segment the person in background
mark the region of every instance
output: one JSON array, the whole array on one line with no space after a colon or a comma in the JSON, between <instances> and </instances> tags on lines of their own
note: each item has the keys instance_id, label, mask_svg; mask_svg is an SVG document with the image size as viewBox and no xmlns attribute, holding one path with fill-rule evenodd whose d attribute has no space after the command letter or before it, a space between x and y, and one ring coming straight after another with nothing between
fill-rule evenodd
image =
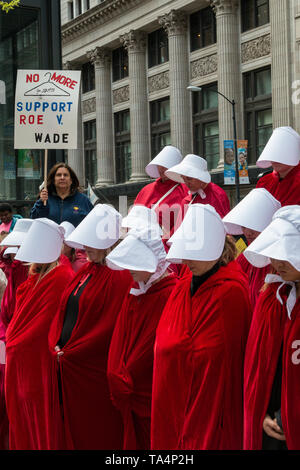
<instances>
[{"instance_id":1,"label":"person in background","mask_svg":"<svg viewBox=\"0 0 300 470\"><path fill-rule=\"evenodd\" d=\"M181 200L181 210L180 217L176 222L176 229L178 228L189 206L196 203L207 204L213 206L221 217L224 217L230 210L230 204L226 192L219 186L211 182L211 176L207 168L207 161L198 155L188 154L179 164L166 170L166 176L172 180L178 182L185 183L189 190L189 194Z\"/></svg>"},{"instance_id":2,"label":"person in background","mask_svg":"<svg viewBox=\"0 0 300 470\"><path fill-rule=\"evenodd\" d=\"M33 221L15 257L19 261L31 263L28 279L18 287L15 310L6 332L6 361L5 394L9 424L10 450L48 450L61 448L62 428L58 408L53 401L51 383L48 379L52 363L47 340L51 321L58 307L61 297L72 277L72 272L69 267L57 264L63 241L63 229L54 222L45 218Z\"/></svg>"},{"instance_id":3,"label":"person in background","mask_svg":"<svg viewBox=\"0 0 300 470\"><path fill-rule=\"evenodd\" d=\"M270 223L274 214L281 206L280 202L275 199L265 188L256 188L251 191L222 219L227 233L234 236L243 234L245 237L249 246L255 239ZM238 256L237 261L243 270L248 275L250 297L253 309L257 301L260 291L264 284L265 278L269 271L269 266L262 268L257 268L247 261L243 253Z\"/></svg>"},{"instance_id":4,"label":"person in background","mask_svg":"<svg viewBox=\"0 0 300 470\"><path fill-rule=\"evenodd\" d=\"M259 298L254 313L246 348L244 390L245 402L244 409L244 449L249 450L300 450L300 435L299 431L300 413L299 398L300 390L299 357L300 320L299 288L300 284L300 207L296 205L282 207L274 215L272 221L245 251L245 256L254 266L261 267L271 264L273 269L267 277L263 292Z\"/></svg>"},{"instance_id":5,"label":"person in background","mask_svg":"<svg viewBox=\"0 0 300 470\"><path fill-rule=\"evenodd\" d=\"M7 203L0 203L0 234L6 234L11 232L14 228L17 221L17 220L22 218L21 215L17 214L13 215L13 210L11 205Z\"/></svg>"},{"instance_id":6,"label":"person in background","mask_svg":"<svg viewBox=\"0 0 300 470\"><path fill-rule=\"evenodd\" d=\"M29 216L34 219L44 217L48 218L59 224L64 221L68 221L76 227L92 209L93 207L88 197L79 191L79 181L75 173L70 166L64 163L58 163L53 166L48 175L47 182L47 187L42 189L40 193L40 199L34 205Z\"/></svg>"},{"instance_id":7,"label":"person in background","mask_svg":"<svg viewBox=\"0 0 300 470\"><path fill-rule=\"evenodd\" d=\"M173 231L174 225L180 211L180 206L182 199L188 194L188 190L183 182L175 183L169 179L165 173L167 169L177 164L182 160L182 156L179 150L175 146L167 145L158 154L145 168L146 173L152 178L156 178L156 181L149 184L142 188L135 199L134 204L142 205L154 209L157 214L159 224L163 230L163 242L167 241ZM165 250L169 247L165 244Z\"/></svg>"},{"instance_id":8,"label":"person in background","mask_svg":"<svg viewBox=\"0 0 300 470\"><path fill-rule=\"evenodd\" d=\"M282 206L289 205L300 204L300 136L295 130L290 127L279 127L274 130L262 153L255 164L261 168L267 168L272 167L273 171L261 177L258 181L256 187L266 189L280 202Z\"/></svg>"},{"instance_id":9,"label":"person in background","mask_svg":"<svg viewBox=\"0 0 300 470\"><path fill-rule=\"evenodd\" d=\"M72 450L121 449L123 436L122 418L119 412L113 405L110 398L107 375L107 363L109 347L114 327L121 308L133 281L128 271L113 271L106 266L105 258L108 252L119 240L121 220L120 214L113 208L105 204L98 204L69 236L66 240L67 245L77 248L85 248L89 261L77 273L65 291L59 308L52 323L49 335L49 345L53 358L54 373L52 377L53 389L59 396L61 412L63 418L65 438L65 449Z\"/></svg>"},{"instance_id":10,"label":"person in background","mask_svg":"<svg viewBox=\"0 0 300 470\"><path fill-rule=\"evenodd\" d=\"M134 281L138 284L138 288L132 288L124 302L114 329L109 351L107 373L112 400L117 409L122 413L124 431L123 450L139 450L150 449L150 434L151 406L154 344L157 325L165 305L176 283L176 276L168 271L169 263L165 261L166 254L163 244L156 228L152 231L149 225L147 229L132 229L121 243L107 256L106 261L109 268L119 270L129 270Z\"/></svg>"},{"instance_id":11,"label":"person in background","mask_svg":"<svg viewBox=\"0 0 300 470\"><path fill-rule=\"evenodd\" d=\"M64 228L65 232L64 233L64 241L61 255L60 260L60 264L69 264L74 272L77 272L87 261L86 252L83 250L76 249L67 245L65 241L75 228L73 225L66 221L59 225Z\"/></svg>"},{"instance_id":12,"label":"person in background","mask_svg":"<svg viewBox=\"0 0 300 470\"><path fill-rule=\"evenodd\" d=\"M219 450L242 449L243 433L243 365L245 348L251 319L251 306L249 298L247 278L235 261L236 251L234 241L226 235L222 219L211 205L193 204L189 208L182 223L173 236L171 246L166 258L168 261L186 264L189 268L181 277L171 294L163 312L157 328L154 349L154 362L152 404L151 449L204 450Z\"/></svg>"}]
</instances>

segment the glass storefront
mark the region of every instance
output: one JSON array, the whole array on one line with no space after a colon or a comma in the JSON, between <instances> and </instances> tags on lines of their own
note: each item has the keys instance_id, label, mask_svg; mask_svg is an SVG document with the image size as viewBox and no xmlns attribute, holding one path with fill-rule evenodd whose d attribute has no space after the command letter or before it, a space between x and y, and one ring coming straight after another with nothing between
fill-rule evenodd
<instances>
[{"instance_id":1,"label":"glass storefront","mask_svg":"<svg viewBox=\"0 0 300 470\"><path fill-rule=\"evenodd\" d=\"M1 109L0 116L0 150L1 154L0 163L0 201L33 201L37 196L43 177L43 169L44 151L40 150L24 149L14 150L14 109L16 78L18 69L38 69L53 68L53 60L49 59L54 48L51 28L53 19L54 3L49 7L48 2L33 0L22 2L22 6L15 8L7 14L0 12L0 105ZM52 153L49 159L50 165L57 160L54 150L54 159ZM56 35L56 42L60 41L60 36ZM60 34L57 23L55 25L58 34ZM57 13L59 7L57 2Z\"/></svg>"}]
</instances>

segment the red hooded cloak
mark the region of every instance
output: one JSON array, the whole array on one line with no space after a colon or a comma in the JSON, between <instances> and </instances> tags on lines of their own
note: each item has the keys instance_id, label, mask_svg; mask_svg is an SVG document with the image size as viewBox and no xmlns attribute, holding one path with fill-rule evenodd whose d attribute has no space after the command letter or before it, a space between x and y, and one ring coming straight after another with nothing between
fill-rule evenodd
<instances>
[{"instance_id":1,"label":"red hooded cloak","mask_svg":"<svg viewBox=\"0 0 300 470\"><path fill-rule=\"evenodd\" d=\"M243 271L247 274L249 283L249 290L250 298L253 310L254 310L256 303L260 293L261 288L263 287L266 275L270 272L270 265L262 268L258 268L249 263L245 257L242 252L238 257L237 260Z\"/></svg>"},{"instance_id":2,"label":"red hooded cloak","mask_svg":"<svg viewBox=\"0 0 300 470\"><path fill-rule=\"evenodd\" d=\"M15 312L7 330L5 391L10 430L10 448L20 450L39 450L58 449L60 444L61 430L59 416L56 412L57 408L52 398L52 387L50 370L52 362L52 358L49 352L47 340L51 321L57 309L61 297L73 274L67 266L57 266L48 273L36 284L39 274L32 275L18 288Z\"/></svg>"},{"instance_id":3,"label":"red hooded cloak","mask_svg":"<svg viewBox=\"0 0 300 470\"><path fill-rule=\"evenodd\" d=\"M281 417L288 450L300 449L300 408L299 404L300 388L300 299L298 298L289 320L285 304L287 296L286 286L281 288L280 295L284 302L283 306L276 298L276 293L279 283L273 283L259 297L254 314L247 343L245 359L244 392L244 449L251 450L262 449L263 421L267 412L281 347L283 343L282 368L281 404Z\"/></svg>"},{"instance_id":4,"label":"red hooded cloak","mask_svg":"<svg viewBox=\"0 0 300 470\"><path fill-rule=\"evenodd\" d=\"M153 358L153 349L157 325L164 307L176 283L176 278L174 274L170 274L150 287L146 293L139 296L129 294L118 319L111 342L108 361L108 379L113 402L122 414L124 426L124 440L123 449L130 450L139 450L150 449L150 430Z\"/></svg>"},{"instance_id":5,"label":"red hooded cloak","mask_svg":"<svg viewBox=\"0 0 300 470\"><path fill-rule=\"evenodd\" d=\"M75 276L65 292L59 309L55 317L49 333L49 344L56 370L53 379L55 383L59 371L61 381L62 403L62 408L67 449L85 450L90 449L122 449L122 418L119 412L113 405L110 399L107 377L107 363L109 346L114 327L122 305L132 283L132 279L128 271L114 271L103 265L88 262ZM80 280L88 275L92 275L79 300L79 309L77 321L70 338L61 350L63 353L57 362L57 356L54 350L60 338L68 299Z\"/></svg>"},{"instance_id":6,"label":"red hooded cloak","mask_svg":"<svg viewBox=\"0 0 300 470\"><path fill-rule=\"evenodd\" d=\"M297 164L281 181L279 174L275 171L264 176L260 178L256 186L258 188L264 188L270 192L281 204L282 206L300 204L300 164Z\"/></svg>"},{"instance_id":7,"label":"red hooded cloak","mask_svg":"<svg viewBox=\"0 0 300 470\"><path fill-rule=\"evenodd\" d=\"M192 200L192 204L198 203L203 204L209 204L214 207L219 214L223 218L230 210L230 205L228 197L225 191L219 186L211 182L205 187L204 191L207 197L203 199L198 193L194 199L195 194L189 194L183 199L181 203L182 207L182 216L184 215L187 209ZM176 221L176 226L178 226L178 221Z\"/></svg>"},{"instance_id":8,"label":"red hooded cloak","mask_svg":"<svg viewBox=\"0 0 300 470\"><path fill-rule=\"evenodd\" d=\"M225 267L221 267L203 283L192 298L190 294L192 274L186 271L184 276L179 280L165 308L158 326L154 351L154 362L151 441L152 449L191 449L195 450L214 449L242 449L243 413L243 365L244 353L251 315L251 310L246 277L235 261Z\"/></svg>"}]
</instances>

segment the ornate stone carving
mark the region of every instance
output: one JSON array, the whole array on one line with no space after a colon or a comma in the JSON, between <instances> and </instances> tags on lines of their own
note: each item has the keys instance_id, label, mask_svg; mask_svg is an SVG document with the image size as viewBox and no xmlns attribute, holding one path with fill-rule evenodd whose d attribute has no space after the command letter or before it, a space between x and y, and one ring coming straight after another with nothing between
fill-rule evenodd
<instances>
[{"instance_id":1,"label":"ornate stone carving","mask_svg":"<svg viewBox=\"0 0 300 470\"><path fill-rule=\"evenodd\" d=\"M114 105L119 104L124 102L129 101L129 87L128 85L114 90L113 91L113 103Z\"/></svg>"},{"instance_id":2,"label":"ornate stone carving","mask_svg":"<svg viewBox=\"0 0 300 470\"><path fill-rule=\"evenodd\" d=\"M144 2L144 0L106 0L106 1L88 10L71 21L62 26L62 39L63 43L66 43L81 35L86 33L98 27L116 17L120 17L122 13Z\"/></svg>"},{"instance_id":3,"label":"ornate stone carving","mask_svg":"<svg viewBox=\"0 0 300 470\"><path fill-rule=\"evenodd\" d=\"M169 13L159 17L158 20L159 24L166 30L169 36L172 35L185 34L187 30L187 15L183 12L179 10L171 10Z\"/></svg>"},{"instance_id":4,"label":"ornate stone carving","mask_svg":"<svg viewBox=\"0 0 300 470\"><path fill-rule=\"evenodd\" d=\"M238 8L238 0L210 0L210 4L216 15L219 15L231 13L236 13L236 12Z\"/></svg>"},{"instance_id":5,"label":"ornate stone carving","mask_svg":"<svg viewBox=\"0 0 300 470\"><path fill-rule=\"evenodd\" d=\"M82 112L83 114L87 114L92 113L96 111L96 98L94 97L95 98L91 98L82 102Z\"/></svg>"},{"instance_id":6,"label":"ornate stone carving","mask_svg":"<svg viewBox=\"0 0 300 470\"><path fill-rule=\"evenodd\" d=\"M249 62L247 61L253 60L269 55L271 52L271 39L270 34L268 34L246 42L241 44L241 59L242 63Z\"/></svg>"},{"instance_id":7,"label":"ornate stone carving","mask_svg":"<svg viewBox=\"0 0 300 470\"><path fill-rule=\"evenodd\" d=\"M129 52L144 52L146 48L146 35L143 31L135 30L137 31L131 30L129 32L121 36L120 37L120 41L123 45L128 51Z\"/></svg>"},{"instance_id":8,"label":"ornate stone carving","mask_svg":"<svg viewBox=\"0 0 300 470\"><path fill-rule=\"evenodd\" d=\"M149 93L155 92L169 87L169 73L170 72L166 71L159 74L152 76L148 78L148 87Z\"/></svg>"},{"instance_id":9,"label":"ornate stone carving","mask_svg":"<svg viewBox=\"0 0 300 470\"><path fill-rule=\"evenodd\" d=\"M89 60L96 66L109 66L111 61L111 52L106 48L101 47L97 47L91 51L87 51L86 55Z\"/></svg>"},{"instance_id":10,"label":"ornate stone carving","mask_svg":"<svg viewBox=\"0 0 300 470\"><path fill-rule=\"evenodd\" d=\"M196 78L204 76L213 73L217 72L218 67L218 63L217 54L214 54L209 56L203 57L192 62L191 63L191 79Z\"/></svg>"}]
</instances>

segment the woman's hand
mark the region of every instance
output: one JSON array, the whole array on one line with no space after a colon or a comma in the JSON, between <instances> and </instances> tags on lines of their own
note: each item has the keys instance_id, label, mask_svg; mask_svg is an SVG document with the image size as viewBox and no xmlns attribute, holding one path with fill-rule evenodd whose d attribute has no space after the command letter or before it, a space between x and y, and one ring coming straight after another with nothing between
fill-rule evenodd
<instances>
[{"instance_id":1,"label":"woman's hand","mask_svg":"<svg viewBox=\"0 0 300 470\"><path fill-rule=\"evenodd\" d=\"M286 441L285 436L283 431L278 425L276 419L273 419L267 414L264 419L263 424L263 429L267 435L271 437L281 441Z\"/></svg>"},{"instance_id":2,"label":"woman's hand","mask_svg":"<svg viewBox=\"0 0 300 470\"><path fill-rule=\"evenodd\" d=\"M48 199L48 193L47 189L42 189L40 193L40 199L44 202L46 202Z\"/></svg>"}]
</instances>

